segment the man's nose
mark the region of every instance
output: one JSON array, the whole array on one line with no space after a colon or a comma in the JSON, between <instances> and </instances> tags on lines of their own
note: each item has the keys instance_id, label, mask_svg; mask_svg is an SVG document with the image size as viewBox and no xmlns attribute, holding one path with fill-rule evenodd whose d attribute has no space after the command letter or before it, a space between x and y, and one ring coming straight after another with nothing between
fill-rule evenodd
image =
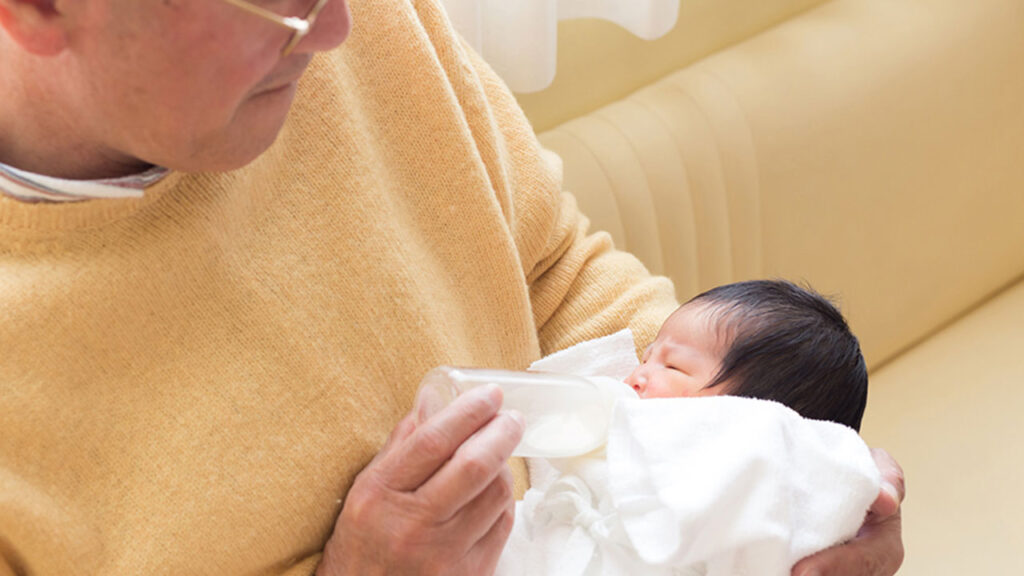
<instances>
[{"instance_id":1,"label":"man's nose","mask_svg":"<svg viewBox=\"0 0 1024 576\"><path fill-rule=\"evenodd\" d=\"M347 0L327 0L310 31L296 46L294 52L303 53L311 53L327 51L338 46L346 40L352 28L352 19Z\"/></svg>"}]
</instances>

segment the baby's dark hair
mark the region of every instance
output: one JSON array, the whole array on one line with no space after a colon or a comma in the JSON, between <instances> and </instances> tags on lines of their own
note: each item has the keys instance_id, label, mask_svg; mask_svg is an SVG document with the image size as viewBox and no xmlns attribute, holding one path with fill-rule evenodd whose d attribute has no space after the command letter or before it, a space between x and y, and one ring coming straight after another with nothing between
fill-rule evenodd
<instances>
[{"instance_id":1,"label":"baby's dark hair","mask_svg":"<svg viewBox=\"0 0 1024 576\"><path fill-rule=\"evenodd\" d=\"M728 383L730 395L774 400L788 406L807 418L838 422L859 431L867 399L868 374L859 344L841 313L829 300L810 289L781 280L757 280L724 285L700 294L688 302L706 305L713 319L722 322L723 336L731 343L710 386Z\"/></svg>"}]
</instances>

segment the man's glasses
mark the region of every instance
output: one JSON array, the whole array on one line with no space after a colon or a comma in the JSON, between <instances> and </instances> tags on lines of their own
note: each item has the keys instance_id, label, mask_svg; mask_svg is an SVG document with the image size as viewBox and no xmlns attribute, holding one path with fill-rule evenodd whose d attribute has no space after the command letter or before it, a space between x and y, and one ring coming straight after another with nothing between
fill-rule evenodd
<instances>
[{"instance_id":1,"label":"man's glasses","mask_svg":"<svg viewBox=\"0 0 1024 576\"><path fill-rule=\"evenodd\" d=\"M282 16L252 3L247 0L223 0L254 15L275 23L292 31L292 35L282 51L282 55L287 55L297 46L313 27L318 15L329 0L317 0L308 13L303 17L288 17Z\"/></svg>"}]
</instances>

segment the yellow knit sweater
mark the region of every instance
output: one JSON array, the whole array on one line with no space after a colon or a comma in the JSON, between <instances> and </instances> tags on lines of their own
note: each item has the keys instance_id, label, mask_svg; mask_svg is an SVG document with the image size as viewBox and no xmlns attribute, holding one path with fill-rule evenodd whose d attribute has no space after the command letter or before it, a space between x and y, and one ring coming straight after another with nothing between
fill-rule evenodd
<instances>
[{"instance_id":1,"label":"yellow knit sweater","mask_svg":"<svg viewBox=\"0 0 1024 576\"><path fill-rule=\"evenodd\" d=\"M374 0L352 4L356 32L339 50L317 59L304 80L288 123L274 147L248 167L228 174L171 175L139 200L93 201L68 205L27 204L0 198L0 574L71 575L309 574L313 571L354 475L366 465L410 404L421 375L438 364L523 368L545 353L631 325L643 346L675 304L668 281L649 277L635 258L613 250L607 234L588 235L571 197L562 193L557 165L542 154L525 119L500 81L457 42L435 1Z\"/></svg>"}]
</instances>

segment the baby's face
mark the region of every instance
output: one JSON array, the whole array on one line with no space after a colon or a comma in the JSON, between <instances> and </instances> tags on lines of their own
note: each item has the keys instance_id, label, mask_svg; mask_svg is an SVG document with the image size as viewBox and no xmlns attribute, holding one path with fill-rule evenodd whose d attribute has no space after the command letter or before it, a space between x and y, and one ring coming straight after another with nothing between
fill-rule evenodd
<instances>
[{"instance_id":1,"label":"baby's face","mask_svg":"<svg viewBox=\"0 0 1024 576\"><path fill-rule=\"evenodd\" d=\"M687 304L673 313L660 329L656 339L645 351L640 365L625 381L643 398L689 397L721 395L726 393L726 384L708 388L718 371L727 348L713 322L707 306L702 304Z\"/></svg>"}]
</instances>

